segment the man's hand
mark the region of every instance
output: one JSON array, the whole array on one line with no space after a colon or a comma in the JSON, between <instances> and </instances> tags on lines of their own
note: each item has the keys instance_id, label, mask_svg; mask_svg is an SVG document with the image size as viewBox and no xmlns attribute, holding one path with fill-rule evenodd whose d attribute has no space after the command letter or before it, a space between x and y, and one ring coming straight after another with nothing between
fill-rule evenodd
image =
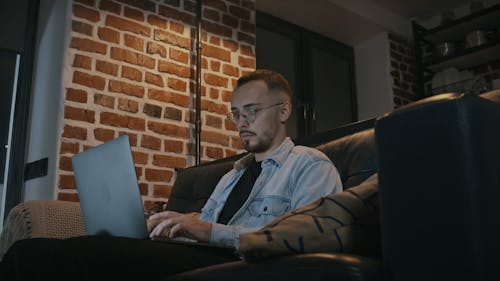
<instances>
[{"instance_id":1,"label":"man's hand","mask_svg":"<svg viewBox=\"0 0 500 281\"><path fill-rule=\"evenodd\" d=\"M195 213L183 214L171 211L160 212L149 217L147 225L150 232L150 237L152 238L164 236L169 238L180 237L184 237L196 240L202 242L207 242L210 240L211 224L200 220L200 213Z\"/></svg>"}]
</instances>

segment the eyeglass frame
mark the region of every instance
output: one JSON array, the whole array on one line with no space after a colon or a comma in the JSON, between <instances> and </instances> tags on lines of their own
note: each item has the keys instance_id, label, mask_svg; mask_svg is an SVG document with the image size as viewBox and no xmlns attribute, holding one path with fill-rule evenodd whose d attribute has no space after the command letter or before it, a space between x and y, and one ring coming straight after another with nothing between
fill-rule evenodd
<instances>
[{"instance_id":1,"label":"eyeglass frame","mask_svg":"<svg viewBox=\"0 0 500 281\"><path fill-rule=\"evenodd\" d=\"M226 114L226 117L229 122L235 125L237 125L241 117L245 117L244 118L248 123L252 123L256 121L257 116L256 116L259 111L273 107L278 105L282 105L286 102L278 102L280 103L273 104L265 107L259 108L247 108L242 110L243 114L239 112L232 111ZM237 118L236 114L240 115ZM248 117L253 116L252 119Z\"/></svg>"}]
</instances>

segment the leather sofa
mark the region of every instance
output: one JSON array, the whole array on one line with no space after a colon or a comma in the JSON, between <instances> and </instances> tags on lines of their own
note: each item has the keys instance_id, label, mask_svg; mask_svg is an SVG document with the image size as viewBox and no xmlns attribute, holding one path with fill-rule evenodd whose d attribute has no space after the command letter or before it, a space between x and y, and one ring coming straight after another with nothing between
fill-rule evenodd
<instances>
[{"instance_id":1,"label":"leather sofa","mask_svg":"<svg viewBox=\"0 0 500 281\"><path fill-rule=\"evenodd\" d=\"M331 131L296 140L300 144L318 147L334 162L340 173L345 189L357 186L373 174L378 172L380 196L380 236L373 239L380 249L378 255L364 256L354 253L306 253L278 257L255 262L241 261L208 267L171 276L165 280L414 280L476 280L500 280L500 239L500 221L495 217L500 210L500 90L478 96L468 96L453 94L435 96L413 103L373 120L353 124ZM0 256L17 240L35 237L56 237L61 238L82 235L84 230L77 202L47 201L28 201L18 205L8 215L1 238ZM199 211L211 193L218 179L231 168L233 163L240 155L185 169L179 172L166 208L181 212Z\"/></svg>"}]
</instances>

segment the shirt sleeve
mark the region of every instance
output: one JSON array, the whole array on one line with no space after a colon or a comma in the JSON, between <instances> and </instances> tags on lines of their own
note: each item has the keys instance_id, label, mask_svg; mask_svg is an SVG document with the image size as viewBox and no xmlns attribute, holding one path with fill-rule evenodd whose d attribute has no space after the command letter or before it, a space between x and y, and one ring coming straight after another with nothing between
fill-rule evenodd
<instances>
[{"instance_id":1,"label":"shirt sleeve","mask_svg":"<svg viewBox=\"0 0 500 281\"><path fill-rule=\"evenodd\" d=\"M296 209L314 201L319 198L331 194L338 193L343 191L342 182L339 174L333 163L325 159L317 159L303 166L295 177L293 177L292 192L292 200L291 208Z\"/></svg>"},{"instance_id":2,"label":"shirt sleeve","mask_svg":"<svg viewBox=\"0 0 500 281\"><path fill-rule=\"evenodd\" d=\"M216 223L212 223L211 235L210 242L212 243L239 248L239 240L240 234L254 232L260 229L262 227L245 227L234 225L227 225Z\"/></svg>"}]
</instances>

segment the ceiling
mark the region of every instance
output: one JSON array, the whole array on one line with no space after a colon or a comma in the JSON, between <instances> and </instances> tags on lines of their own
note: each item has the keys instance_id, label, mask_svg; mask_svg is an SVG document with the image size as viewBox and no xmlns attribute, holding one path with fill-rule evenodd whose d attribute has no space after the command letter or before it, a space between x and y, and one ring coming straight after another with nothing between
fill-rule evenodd
<instances>
[{"instance_id":1,"label":"ceiling","mask_svg":"<svg viewBox=\"0 0 500 281\"><path fill-rule=\"evenodd\" d=\"M411 19L425 19L439 14L446 10L450 10L471 2L471 0L256 0L256 6L257 10L267 13L349 45L355 45L383 32L392 32L410 38L411 34Z\"/></svg>"}]
</instances>

